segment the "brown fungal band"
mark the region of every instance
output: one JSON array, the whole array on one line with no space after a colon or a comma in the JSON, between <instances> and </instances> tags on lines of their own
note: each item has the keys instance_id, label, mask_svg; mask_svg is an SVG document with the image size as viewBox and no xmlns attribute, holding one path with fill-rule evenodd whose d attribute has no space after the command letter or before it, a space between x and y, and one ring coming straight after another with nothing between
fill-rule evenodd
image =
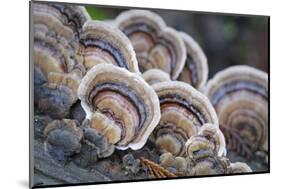
<instances>
[{"instance_id":1,"label":"brown fungal band","mask_svg":"<svg viewBox=\"0 0 281 189\"><path fill-rule=\"evenodd\" d=\"M251 146L251 150L255 151L260 148L268 150L267 140L268 136L268 77L266 73L247 66L234 66L217 73L208 83L205 90L205 94L208 96L216 110L219 118L220 124L237 131L242 139Z\"/></svg>"},{"instance_id":2,"label":"brown fungal band","mask_svg":"<svg viewBox=\"0 0 281 189\"><path fill-rule=\"evenodd\" d=\"M78 50L78 54L80 57L80 62L88 69L98 64L102 63L106 63L113 64L117 66L122 67L130 71L138 73L138 69L137 60L135 56L135 53L131 44L129 40L120 30L100 21L89 21L84 24L81 35L80 40L80 46Z\"/></svg>"},{"instance_id":3,"label":"brown fungal band","mask_svg":"<svg viewBox=\"0 0 281 189\"><path fill-rule=\"evenodd\" d=\"M188 84L189 82L192 86L196 86L196 84L198 81L198 76L197 67L192 57L188 54L186 59L186 63L187 65L188 66L184 67L183 72L188 72L187 73L186 76L183 76L187 82ZM185 73L181 73L183 74Z\"/></svg>"},{"instance_id":4,"label":"brown fungal band","mask_svg":"<svg viewBox=\"0 0 281 189\"><path fill-rule=\"evenodd\" d=\"M136 52L137 57L139 65L140 71L144 72L150 69L156 68L161 70L169 74L174 81L177 78L181 71L184 65L184 61L186 57L186 50L183 41L177 32L171 28L167 27L164 21L156 14L149 11L137 10L131 10L121 13L115 20L115 25L127 35L131 42Z\"/></svg>"},{"instance_id":5,"label":"brown fungal band","mask_svg":"<svg viewBox=\"0 0 281 189\"><path fill-rule=\"evenodd\" d=\"M155 143L158 148L159 148L161 152L170 152L174 154L178 154L180 152L182 153L178 155L183 155L184 153L185 148L183 144L187 141L189 137L186 131L183 129L174 125L158 125L156 129L154 131L154 136L156 139Z\"/></svg>"},{"instance_id":6,"label":"brown fungal band","mask_svg":"<svg viewBox=\"0 0 281 189\"><path fill-rule=\"evenodd\" d=\"M116 145L120 149L126 149L129 147L133 149L139 149L144 145L148 137L159 121L160 117L160 113L159 102L156 94L152 88L138 75L130 72L125 69L109 64L99 64L90 69L82 80L78 90L78 96L87 115L87 119L89 119L92 127L107 137L109 142Z\"/></svg>"},{"instance_id":7,"label":"brown fungal band","mask_svg":"<svg viewBox=\"0 0 281 189\"><path fill-rule=\"evenodd\" d=\"M184 67L179 77L179 80L186 82L190 84L197 89L202 90L203 86L204 86L207 80L208 74L208 69L207 60L206 56L203 51L199 45L192 37L187 34L183 32L179 32L184 42L186 49L187 54Z\"/></svg>"},{"instance_id":8,"label":"brown fungal band","mask_svg":"<svg viewBox=\"0 0 281 189\"><path fill-rule=\"evenodd\" d=\"M75 56L75 52L66 39L57 35L52 31L42 25L35 25L34 42L34 52L33 56L35 65L37 65L46 76L51 72L64 73L74 72L81 77L85 72L85 68L81 67L77 60Z\"/></svg>"},{"instance_id":9,"label":"brown fungal band","mask_svg":"<svg viewBox=\"0 0 281 189\"><path fill-rule=\"evenodd\" d=\"M154 45L158 44L163 46L167 48L167 52L170 57L171 61L169 70L174 70L176 65L176 53L173 46L172 42L167 39L161 38L157 38L159 37L155 34L156 32L156 30L152 27L148 25L145 23L136 23L138 24L133 24L125 27L123 30L124 33L129 37L130 37L137 34L145 36L146 35L151 35L150 37L152 42ZM145 70L145 68L141 65L140 66L142 70ZM154 36L153 34L154 32Z\"/></svg>"},{"instance_id":10,"label":"brown fungal band","mask_svg":"<svg viewBox=\"0 0 281 189\"><path fill-rule=\"evenodd\" d=\"M218 120L215 111L212 106L208 99L201 93L189 85L183 82L173 81L166 82L162 82L158 83L152 85L158 96L160 104L161 114L161 118L159 123L155 130L152 138L158 148L162 153L166 152L170 152L174 155L183 156L185 152L185 144L188 139L192 136L196 134L201 126L206 123L212 123L218 125Z\"/></svg>"},{"instance_id":11,"label":"brown fungal band","mask_svg":"<svg viewBox=\"0 0 281 189\"><path fill-rule=\"evenodd\" d=\"M141 128L142 128L147 117L147 111L148 113L147 106L146 108L143 101L135 92L135 91L129 88L121 83L102 83L97 85L96 85L94 89L89 93L88 101L91 101L93 111L97 111L97 107L95 105L100 99L101 98L106 95L112 95L109 93L113 93L113 97L118 95L121 98L119 99L123 98L129 102L127 103L132 103L136 108L137 113L140 119L139 119L138 123L138 127L136 127L134 132L138 133ZM103 110L102 114L103 113L111 114L110 115L114 120L114 113L109 110Z\"/></svg>"},{"instance_id":12,"label":"brown fungal band","mask_svg":"<svg viewBox=\"0 0 281 189\"><path fill-rule=\"evenodd\" d=\"M66 39L71 41L71 42L78 39L80 31L84 23L88 20L90 20L90 17L84 7L78 6L58 4L40 3L34 3L33 5L34 23L37 24L43 24L47 26L58 34L65 37Z\"/></svg>"},{"instance_id":13,"label":"brown fungal band","mask_svg":"<svg viewBox=\"0 0 281 189\"><path fill-rule=\"evenodd\" d=\"M88 20L90 20L90 17L85 8L81 6L77 6L58 4L52 4L51 6L58 10L64 17L64 18L70 27L72 27L74 31L75 30L81 29L84 23ZM78 31L77 32L78 34Z\"/></svg>"},{"instance_id":14,"label":"brown fungal band","mask_svg":"<svg viewBox=\"0 0 281 189\"><path fill-rule=\"evenodd\" d=\"M41 39L35 38L34 43L35 46L41 49L48 51L50 51L51 54L56 58L57 58L59 62L62 62L62 64L63 65L59 66L63 71L66 70L66 65L64 63L64 59L62 55L58 53L59 49L58 51L57 45L54 45L45 41Z\"/></svg>"},{"instance_id":15,"label":"brown fungal band","mask_svg":"<svg viewBox=\"0 0 281 189\"><path fill-rule=\"evenodd\" d=\"M244 90L253 93L258 94L264 98L266 100L268 100L268 92L266 88L265 88L261 85L255 82L249 81L232 81L234 82L227 83L222 86L214 93L211 99L212 104L216 105L217 104L218 104L221 99L226 95L230 95L235 92Z\"/></svg>"},{"instance_id":16,"label":"brown fungal band","mask_svg":"<svg viewBox=\"0 0 281 189\"><path fill-rule=\"evenodd\" d=\"M127 69L128 69L128 67L125 63L125 59L124 58L119 52L117 48L116 48L104 41L99 39L94 40L92 39L80 39L80 44L82 44L84 48L95 49L95 48L100 49L105 52L110 54L119 67L123 67Z\"/></svg>"},{"instance_id":17,"label":"brown fungal band","mask_svg":"<svg viewBox=\"0 0 281 189\"><path fill-rule=\"evenodd\" d=\"M58 43L57 43L56 39L48 36L45 36L44 33L36 33L34 36L34 61L42 70L45 75L48 75L48 73L53 72L67 72L67 64L69 64L65 61L71 61L68 56L68 53L64 50L63 46Z\"/></svg>"},{"instance_id":18,"label":"brown fungal band","mask_svg":"<svg viewBox=\"0 0 281 189\"><path fill-rule=\"evenodd\" d=\"M205 117L205 115L200 112L197 107L196 107L190 102L180 96L181 95L175 94L171 94L173 95L168 94L159 97L160 104L174 104L178 106L182 107L188 111L188 113L193 114L196 119L201 125L207 122L207 120Z\"/></svg>"}]
</instances>

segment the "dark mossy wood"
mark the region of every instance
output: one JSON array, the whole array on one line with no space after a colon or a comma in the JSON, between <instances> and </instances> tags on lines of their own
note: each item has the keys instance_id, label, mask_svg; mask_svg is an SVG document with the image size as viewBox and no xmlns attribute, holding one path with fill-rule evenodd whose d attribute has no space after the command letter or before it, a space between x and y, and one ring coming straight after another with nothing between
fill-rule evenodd
<instances>
[{"instance_id":1,"label":"dark mossy wood","mask_svg":"<svg viewBox=\"0 0 281 189\"><path fill-rule=\"evenodd\" d=\"M71 162L65 165L62 165L53 160L44 150L44 144L39 141L35 140L34 143L34 155L35 161L34 165L35 173L37 172L39 176L43 178L43 175L49 179L53 180L53 182L62 183L69 183L73 184L77 183L98 182L111 181L111 179L107 177L98 171L91 169L92 170L83 169L77 166L73 163ZM44 185L46 184L50 184L49 182L47 183L37 183L40 184Z\"/></svg>"}]
</instances>

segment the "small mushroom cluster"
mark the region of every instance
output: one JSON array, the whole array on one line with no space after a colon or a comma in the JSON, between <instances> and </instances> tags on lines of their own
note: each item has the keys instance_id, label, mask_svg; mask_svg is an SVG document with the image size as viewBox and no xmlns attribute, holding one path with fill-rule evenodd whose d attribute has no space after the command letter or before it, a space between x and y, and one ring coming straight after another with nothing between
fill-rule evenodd
<instances>
[{"instance_id":1,"label":"small mushroom cluster","mask_svg":"<svg viewBox=\"0 0 281 189\"><path fill-rule=\"evenodd\" d=\"M82 27L86 21L90 20L90 17L84 7L76 7L69 5L42 3L32 3L34 28L33 29L33 34L34 38L33 43L34 80L34 100L36 109L41 113L48 115L55 119L61 119L69 116L71 109L78 99L77 94L77 90L81 80L86 71L83 65L79 64L76 53L79 43L79 38Z\"/></svg>"},{"instance_id":2,"label":"small mushroom cluster","mask_svg":"<svg viewBox=\"0 0 281 189\"><path fill-rule=\"evenodd\" d=\"M33 3L34 32L34 50L33 54L34 68L34 88L36 113L49 116L54 120L48 122L47 126L37 130L43 132L46 151L55 159L64 163L71 160L83 167L87 167L100 159L108 157L114 153L115 149L122 150L140 150L149 140L160 153L160 164L173 172L189 175L224 174L228 173L247 172L252 170L244 163L232 163L226 158L227 144L230 140L225 137L219 126L223 125L239 131L242 138L250 144L253 152L260 150L267 151L268 119L268 97L267 74L252 68L241 66L229 68L220 72L206 84L208 76L208 70L207 59L197 42L184 32L177 31L167 26L163 19L153 12L141 10L131 10L122 12L116 19L109 22L93 21L83 7L72 5L49 3Z\"/></svg>"},{"instance_id":3,"label":"small mushroom cluster","mask_svg":"<svg viewBox=\"0 0 281 189\"><path fill-rule=\"evenodd\" d=\"M46 151L57 161L63 164L68 163L71 159L78 165L82 167L86 167L93 163L97 161L98 158L102 158L110 156L114 150L114 146L109 143L105 137L104 137L93 128L90 127L89 121L84 121L81 126L77 120L65 119L60 120L55 120L47 124L45 128L43 133L45 137L44 146Z\"/></svg>"},{"instance_id":4,"label":"small mushroom cluster","mask_svg":"<svg viewBox=\"0 0 281 189\"><path fill-rule=\"evenodd\" d=\"M239 173L252 172L251 168L247 164L239 162L234 163L230 163L229 159L225 157L226 152L226 148L224 136L218 127L212 124L204 124L199 130L199 132L188 139L188 140L185 144L184 152L185 150L184 156L175 156L169 152L163 153L160 157L160 165L175 173L179 175L187 175L191 176L206 175L229 174L234 173Z\"/></svg>"}]
</instances>

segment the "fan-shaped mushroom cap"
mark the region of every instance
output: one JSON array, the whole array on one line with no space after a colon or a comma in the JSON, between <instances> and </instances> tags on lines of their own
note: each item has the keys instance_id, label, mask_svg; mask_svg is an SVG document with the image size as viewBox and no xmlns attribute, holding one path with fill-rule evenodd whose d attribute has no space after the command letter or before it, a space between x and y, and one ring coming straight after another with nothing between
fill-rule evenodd
<instances>
[{"instance_id":1,"label":"fan-shaped mushroom cap","mask_svg":"<svg viewBox=\"0 0 281 189\"><path fill-rule=\"evenodd\" d=\"M64 4L48 3L38 3L36 2L32 4L33 12L33 16L34 24L41 24L47 26L51 30L68 40L71 44L74 40L77 42L80 31L84 23L88 20L90 20L90 17L85 8L81 6L77 6Z\"/></svg>"},{"instance_id":2,"label":"fan-shaped mushroom cap","mask_svg":"<svg viewBox=\"0 0 281 189\"><path fill-rule=\"evenodd\" d=\"M218 156L225 156L226 154L226 146L225 139L223 134L219 128L218 126L211 124L207 123L202 126L197 134L203 136L207 138L212 141L215 145L216 151Z\"/></svg>"},{"instance_id":3,"label":"fan-shaped mushroom cap","mask_svg":"<svg viewBox=\"0 0 281 189\"><path fill-rule=\"evenodd\" d=\"M268 75L265 73L256 69L246 66L234 66L217 73L208 83L206 87L205 93L209 98L215 108L218 115L220 124L237 130L240 134L248 143L252 145L252 150L255 151L259 148L268 149L268 79Z\"/></svg>"},{"instance_id":4,"label":"fan-shaped mushroom cap","mask_svg":"<svg viewBox=\"0 0 281 189\"><path fill-rule=\"evenodd\" d=\"M138 65L134 50L129 40L119 29L115 28L110 25L103 22L97 21L89 21L84 24L83 28L83 32L80 38L80 47L78 51L78 55L80 56L80 62L88 69L98 64L103 63L108 63L116 65L127 69L130 71L138 73Z\"/></svg>"},{"instance_id":5,"label":"fan-shaped mushroom cap","mask_svg":"<svg viewBox=\"0 0 281 189\"><path fill-rule=\"evenodd\" d=\"M165 152L167 153L163 153L160 157L160 165L166 168L174 168L178 171L176 172L186 173L187 171L187 167L188 163L184 157L177 157L173 156L170 152Z\"/></svg>"},{"instance_id":6,"label":"fan-shaped mushroom cap","mask_svg":"<svg viewBox=\"0 0 281 189\"><path fill-rule=\"evenodd\" d=\"M55 158L56 160L65 162L69 156L80 152L81 145L80 142L82 138L83 134L82 130L78 127L77 126L77 122L68 119L64 119L62 120L55 120L49 123L45 129L44 130L44 136L46 137L45 144L45 149L49 152L51 156Z\"/></svg>"},{"instance_id":7,"label":"fan-shaped mushroom cap","mask_svg":"<svg viewBox=\"0 0 281 189\"><path fill-rule=\"evenodd\" d=\"M156 83L166 81L170 81L170 75L165 72L159 69L150 69L146 71L142 74L143 79L148 83L151 85Z\"/></svg>"},{"instance_id":8,"label":"fan-shaped mushroom cap","mask_svg":"<svg viewBox=\"0 0 281 189\"><path fill-rule=\"evenodd\" d=\"M60 37L43 25L35 25L34 28L35 31L34 36L34 51L33 56L34 64L39 67L46 77L47 77L50 72L65 73L75 72L77 75L82 76L85 72L84 67L80 64L78 62L76 58L75 53L73 49L69 44L67 40L62 37Z\"/></svg>"},{"instance_id":9,"label":"fan-shaped mushroom cap","mask_svg":"<svg viewBox=\"0 0 281 189\"><path fill-rule=\"evenodd\" d=\"M76 157L75 155L74 161L75 163L82 167L87 167L95 163L98 159L107 157L111 155L114 151L115 147L107 142L109 141L96 130L95 129L90 127L90 121L86 119L82 123L81 127L83 131L82 147L80 152Z\"/></svg>"},{"instance_id":10,"label":"fan-shaped mushroom cap","mask_svg":"<svg viewBox=\"0 0 281 189\"><path fill-rule=\"evenodd\" d=\"M148 137L159 121L160 115L159 101L155 92L139 75L132 73L125 69L109 64L99 64L90 69L82 80L78 90L78 96L87 115L87 118L91 120L91 126L107 137L111 144L116 144L119 149L126 149L129 147L135 150L141 148L145 143Z\"/></svg>"},{"instance_id":11,"label":"fan-shaped mushroom cap","mask_svg":"<svg viewBox=\"0 0 281 189\"><path fill-rule=\"evenodd\" d=\"M37 95L37 107L40 112L45 113L46 113L54 118L63 118L69 114L69 111L71 107L77 100L77 91L80 81L80 76L79 78L76 74L72 74L58 73L52 72L48 74L48 83L43 84L45 85L40 86L40 91Z\"/></svg>"},{"instance_id":12,"label":"fan-shaped mushroom cap","mask_svg":"<svg viewBox=\"0 0 281 189\"><path fill-rule=\"evenodd\" d=\"M186 147L187 156L192 159L198 159L205 158L211 156L222 156L226 155L225 141L224 137L222 133L219 129L218 126L211 124L204 124L200 129L197 135L193 136L189 138L185 145Z\"/></svg>"},{"instance_id":13,"label":"fan-shaped mushroom cap","mask_svg":"<svg viewBox=\"0 0 281 189\"><path fill-rule=\"evenodd\" d=\"M252 169L245 163L239 162L235 162L237 163L231 163L230 166L230 172L233 173L245 173L252 172Z\"/></svg>"},{"instance_id":14,"label":"fan-shaped mushroom cap","mask_svg":"<svg viewBox=\"0 0 281 189\"><path fill-rule=\"evenodd\" d=\"M167 168L168 167L174 166L173 165L175 161L175 157L170 152L166 152L166 153L161 154L160 159L160 163L163 167Z\"/></svg>"},{"instance_id":15,"label":"fan-shaped mushroom cap","mask_svg":"<svg viewBox=\"0 0 281 189\"><path fill-rule=\"evenodd\" d=\"M201 126L206 123L212 123L218 126L218 120L215 111L212 106L208 99L201 93L189 85L183 82L175 81L170 81L166 82L157 83L152 86L156 92L159 98L161 111L161 118L160 122L153 133L152 141L155 137L155 143L161 152L170 152L174 155L180 156L184 155L185 149L185 144L188 138L196 134Z\"/></svg>"},{"instance_id":16,"label":"fan-shaped mushroom cap","mask_svg":"<svg viewBox=\"0 0 281 189\"><path fill-rule=\"evenodd\" d=\"M75 53L73 49L65 38L58 35L47 27L41 24L34 25L34 49L33 58L35 66L35 71L34 80L37 82L35 86L35 104L38 105L38 110L43 113L48 113L54 118L64 118L69 112L69 110L72 105L77 99L77 89L80 81L85 71L83 65L79 64L75 57Z\"/></svg>"},{"instance_id":17,"label":"fan-shaped mushroom cap","mask_svg":"<svg viewBox=\"0 0 281 189\"><path fill-rule=\"evenodd\" d=\"M179 35L178 32L171 28L167 27L165 23L161 17L154 13L146 10L129 10L121 13L115 20L115 25L127 35L131 41L137 56L139 67L142 72L153 68L157 68L162 70L169 74L174 81L179 75L183 67L186 56L186 50L183 41Z\"/></svg>"},{"instance_id":18,"label":"fan-shaped mushroom cap","mask_svg":"<svg viewBox=\"0 0 281 189\"><path fill-rule=\"evenodd\" d=\"M192 37L187 34L183 32L180 32L180 36L181 36L184 42L186 49L187 54L185 62L185 65L179 77L179 80L186 82L190 84L194 87L200 90L202 89L205 84L207 80L208 74L208 70L207 59L203 51L199 45Z\"/></svg>"},{"instance_id":19,"label":"fan-shaped mushroom cap","mask_svg":"<svg viewBox=\"0 0 281 189\"><path fill-rule=\"evenodd\" d=\"M48 74L48 83L53 84L68 86L66 87L70 88L73 94L74 98L76 98L75 101L77 98L77 91L80 84L81 78L75 74L69 73L70 74L66 74L56 73L53 72Z\"/></svg>"},{"instance_id":20,"label":"fan-shaped mushroom cap","mask_svg":"<svg viewBox=\"0 0 281 189\"><path fill-rule=\"evenodd\" d=\"M196 160L195 164L194 165L191 170L191 175L199 176L200 175L202 176L207 175L211 175L224 174L228 173L229 167L229 163L228 159L224 158L219 158L215 156L216 157L209 157L201 159Z\"/></svg>"},{"instance_id":21,"label":"fan-shaped mushroom cap","mask_svg":"<svg viewBox=\"0 0 281 189\"><path fill-rule=\"evenodd\" d=\"M175 157L175 161L174 166L178 172L185 173L187 172L188 163L185 158L181 157Z\"/></svg>"}]
</instances>

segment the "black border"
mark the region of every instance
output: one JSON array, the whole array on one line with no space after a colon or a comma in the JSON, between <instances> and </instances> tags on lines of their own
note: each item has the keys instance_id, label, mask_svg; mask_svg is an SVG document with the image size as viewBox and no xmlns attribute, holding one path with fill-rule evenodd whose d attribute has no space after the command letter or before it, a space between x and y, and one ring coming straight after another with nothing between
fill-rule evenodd
<instances>
[{"instance_id":1,"label":"black border","mask_svg":"<svg viewBox=\"0 0 281 189\"><path fill-rule=\"evenodd\" d=\"M270 173L270 160L271 162L270 153L270 15L241 14L235 13L211 12L199 11L170 9L158 8L134 7L127 6L105 5L94 4L86 3L76 3L62 2L50 1L30 0L29 3L29 64L29 100L29 188L47 188L60 187L77 186L92 185L107 184L126 183L130 183L148 181L173 180L183 179L198 178L224 177L228 176L251 175L262 174L266 174ZM31 83L33 80L33 71L32 54L31 47L33 47L33 28L32 12L31 8L33 2L44 3L70 4L75 5L88 6L90 5L98 7L115 8L133 9L154 10L175 11L184 12L205 14L212 15L235 16L254 17L268 17L268 113L269 117L268 122L268 171L253 172L247 173L223 174L212 175L198 176L189 176L172 178L150 179L123 180L117 181L92 182L83 183L67 184L42 185L33 185L33 178L34 174L33 159L33 142L34 138L33 133L33 122L34 114L32 104L33 106L33 84Z\"/></svg>"}]
</instances>

